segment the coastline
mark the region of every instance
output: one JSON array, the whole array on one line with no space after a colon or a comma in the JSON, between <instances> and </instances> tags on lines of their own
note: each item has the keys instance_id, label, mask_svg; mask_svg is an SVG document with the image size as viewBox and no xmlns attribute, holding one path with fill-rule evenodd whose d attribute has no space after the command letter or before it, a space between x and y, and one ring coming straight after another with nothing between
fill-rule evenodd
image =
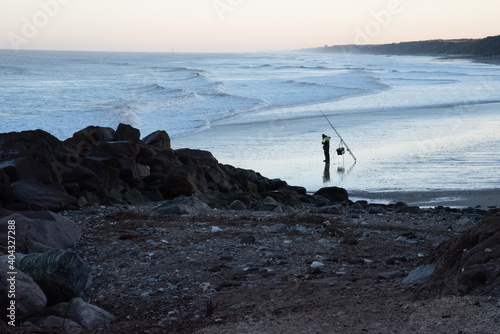
<instances>
[{"instance_id":1,"label":"coastline","mask_svg":"<svg viewBox=\"0 0 500 334\"><path fill-rule=\"evenodd\" d=\"M292 185L305 187L310 194L324 187L335 186L345 188L352 197L373 201L392 202L402 201L408 204L421 206L480 207L484 209L500 205L500 187L492 172L496 169L497 118L494 114L500 105L495 103L433 109L415 109L401 116L391 110L340 115L330 114L330 118L358 158L358 162L354 165L350 156L338 157L333 155L329 171L322 162L322 151L317 139L325 129L325 119L320 115L305 117L293 117L298 108L290 110L284 109L273 119L267 115L254 114L237 117L213 124L207 130L184 137L173 138L172 142L175 147L193 147L210 151L221 163L252 169L269 178L280 178ZM444 122L450 115L456 127L446 128ZM435 135L421 139L420 134ZM428 145L433 147L434 151L425 151ZM327 111L328 103L320 107ZM392 140L394 135L401 141ZM380 125L384 131L378 131ZM360 132L363 136L354 136Z\"/></svg>"},{"instance_id":2,"label":"coastline","mask_svg":"<svg viewBox=\"0 0 500 334\"><path fill-rule=\"evenodd\" d=\"M388 202L394 203L399 202L403 202L410 206L428 207L436 207L440 206L456 208L466 208L471 207L486 210L499 207L500 203L500 189L465 190L440 190L418 191L405 191L383 192L353 191L349 193L351 200L366 200L373 203Z\"/></svg>"}]
</instances>

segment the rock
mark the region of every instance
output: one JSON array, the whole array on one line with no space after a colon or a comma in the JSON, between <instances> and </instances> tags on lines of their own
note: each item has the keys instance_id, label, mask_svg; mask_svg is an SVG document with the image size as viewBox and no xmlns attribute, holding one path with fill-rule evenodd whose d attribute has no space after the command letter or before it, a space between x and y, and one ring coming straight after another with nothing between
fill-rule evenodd
<instances>
[{"instance_id":1,"label":"rock","mask_svg":"<svg viewBox=\"0 0 500 334\"><path fill-rule=\"evenodd\" d=\"M139 142L140 140L140 130L137 129L127 124L120 123L113 137L113 141L124 141Z\"/></svg>"},{"instance_id":2,"label":"rock","mask_svg":"<svg viewBox=\"0 0 500 334\"><path fill-rule=\"evenodd\" d=\"M270 233L284 233L288 231L288 226L284 224L278 224L271 226L266 230Z\"/></svg>"},{"instance_id":3,"label":"rock","mask_svg":"<svg viewBox=\"0 0 500 334\"><path fill-rule=\"evenodd\" d=\"M168 150L172 149L171 148L171 142L168 133L164 131L158 131L154 132L144 138L143 137L143 142L148 145L152 146L159 151Z\"/></svg>"},{"instance_id":4,"label":"rock","mask_svg":"<svg viewBox=\"0 0 500 334\"><path fill-rule=\"evenodd\" d=\"M25 212L22 214L16 214L0 219L0 235L7 232L7 224L10 219L16 221L16 245L17 250L28 253L37 252L45 252L54 249L65 249L71 247L81 238L82 234L81 230L77 224L70 220L60 215L47 211L40 211L36 212ZM0 240L0 245L6 247Z\"/></svg>"},{"instance_id":5,"label":"rock","mask_svg":"<svg viewBox=\"0 0 500 334\"><path fill-rule=\"evenodd\" d=\"M182 196L175 199L168 201L164 204L154 210L155 213L160 214L209 214L213 210L206 204L196 197L194 196L188 197Z\"/></svg>"},{"instance_id":6,"label":"rock","mask_svg":"<svg viewBox=\"0 0 500 334\"><path fill-rule=\"evenodd\" d=\"M403 276L403 272L400 270L393 270L395 271L383 272L378 274L378 278L385 279L394 279Z\"/></svg>"},{"instance_id":7,"label":"rock","mask_svg":"<svg viewBox=\"0 0 500 334\"><path fill-rule=\"evenodd\" d=\"M224 231L220 228L216 226L213 226L211 229L211 233L216 233Z\"/></svg>"},{"instance_id":8,"label":"rock","mask_svg":"<svg viewBox=\"0 0 500 334\"><path fill-rule=\"evenodd\" d=\"M87 303L80 298L75 298L70 301L69 306L69 318L79 323L82 327L86 329L93 330L101 326L108 324L114 320L116 320L114 316L108 312L96 306Z\"/></svg>"},{"instance_id":9,"label":"rock","mask_svg":"<svg viewBox=\"0 0 500 334\"><path fill-rule=\"evenodd\" d=\"M486 294L500 296L500 209L494 209L486 212L483 220L470 229L462 233L457 237L444 242L430 255L426 261L436 263L436 270L424 287L423 291L431 292L438 291L445 294L465 293L476 294ZM486 248L492 251L485 252Z\"/></svg>"},{"instance_id":10,"label":"rock","mask_svg":"<svg viewBox=\"0 0 500 334\"><path fill-rule=\"evenodd\" d=\"M321 270L320 267L311 267L307 268L307 273L311 275L317 275L321 274Z\"/></svg>"},{"instance_id":11,"label":"rock","mask_svg":"<svg viewBox=\"0 0 500 334\"><path fill-rule=\"evenodd\" d=\"M319 268L324 266L324 263L317 261L313 261L315 262L312 262L310 266L312 267L310 268Z\"/></svg>"},{"instance_id":12,"label":"rock","mask_svg":"<svg viewBox=\"0 0 500 334\"><path fill-rule=\"evenodd\" d=\"M423 265L417 268L410 272L408 276L403 280L403 284L411 284L422 283L429 279L429 278L433 273L436 267L436 264L432 264L428 265Z\"/></svg>"},{"instance_id":13,"label":"rock","mask_svg":"<svg viewBox=\"0 0 500 334\"><path fill-rule=\"evenodd\" d=\"M113 142L104 142L100 143L93 153L93 156L103 158L102 160L109 159L110 157L132 159L133 163L141 150L140 146L137 142L131 141L115 141ZM111 166L120 169L121 165L118 161L114 160L107 160L106 163Z\"/></svg>"},{"instance_id":14,"label":"rock","mask_svg":"<svg viewBox=\"0 0 500 334\"><path fill-rule=\"evenodd\" d=\"M387 212L382 206L376 205L371 205L368 210L368 213L371 214L383 214L381 215L387 214Z\"/></svg>"},{"instance_id":15,"label":"rock","mask_svg":"<svg viewBox=\"0 0 500 334\"><path fill-rule=\"evenodd\" d=\"M42 184L32 180L22 180L15 182L10 186L15 200L26 205L33 210L42 210L59 211L71 208L76 208L77 203L75 198L67 194L62 186L54 185L51 186Z\"/></svg>"},{"instance_id":16,"label":"rock","mask_svg":"<svg viewBox=\"0 0 500 334\"><path fill-rule=\"evenodd\" d=\"M239 210L237 211L246 210L247 208L247 207L242 201L238 200L234 200L230 205L230 209L233 210Z\"/></svg>"},{"instance_id":17,"label":"rock","mask_svg":"<svg viewBox=\"0 0 500 334\"><path fill-rule=\"evenodd\" d=\"M49 212L47 219L33 219L32 223L26 238L27 247L29 252L43 252L55 249L65 249L74 245L82 236L82 232L80 228L77 224L65 217ZM33 215L31 217L37 217L37 215ZM43 218L40 214L39 217Z\"/></svg>"},{"instance_id":18,"label":"rock","mask_svg":"<svg viewBox=\"0 0 500 334\"><path fill-rule=\"evenodd\" d=\"M254 244L256 240L256 238L252 235L247 234L240 237L240 244Z\"/></svg>"},{"instance_id":19,"label":"rock","mask_svg":"<svg viewBox=\"0 0 500 334\"><path fill-rule=\"evenodd\" d=\"M54 250L44 253L36 253L25 256L18 264L18 268L32 278L41 288L47 297L47 301L48 305L53 305L58 303L67 301L75 297L85 296L90 285L90 271L88 267L78 255L73 251Z\"/></svg>"},{"instance_id":20,"label":"rock","mask_svg":"<svg viewBox=\"0 0 500 334\"><path fill-rule=\"evenodd\" d=\"M180 161L185 165L196 166L197 168L214 167L218 165L218 161L213 157L212 153L207 151L188 149L179 149L174 151L175 154Z\"/></svg>"},{"instance_id":21,"label":"rock","mask_svg":"<svg viewBox=\"0 0 500 334\"><path fill-rule=\"evenodd\" d=\"M72 138L70 138L64 141L64 145L69 149L76 152L78 156L83 157L89 156L95 147L97 147L101 143L105 141L109 141L113 140L115 133L114 129L105 127L89 126L89 127L74 133Z\"/></svg>"},{"instance_id":22,"label":"rock","mask_svg":"<svg viewBox=\"0 0 500 334\"><path fill-rule=\"evenodd\" d=\"M167 178L166 193L167 197L171 199L180 196L190 196L198 192L196 170L192 166L184 165L176 168L173 172L169 174Z\"/></svg>"},{"instance_id":23,"label":"rock","mask_svg":"<svg viewBox=\"0 0 500 334\"><path fill-rule=\"evenodd\" d=\"M313 196L317 196L318 195L322 196L326 198L330 201L334 203L341 203L349 200L348 195L348 194L346 190L342 188L336 187L324 187L326 188L322 188L316 192Z\"/></svg>"},{"instance_id":24,"label":"rock","mask_svg":"<svg viewBox=\"0 0 500 334\"><path fill-rule=\"evenodd\" d=\"M0 284L0 294L3 298L0 298L0 313L3 319L12 320L6 316L11 312L6 310L10 305L11 300L15 300L15 315L16 325L18 324L18 320L24 319L42 310L46 305L47 299L41 288L35 283L31 277L16 269L17 275L9 275L8 273L12 271L7 263L0 262L0 280L3 284ZM8 298L9 292L10 290L15 290L15 298ZM14 283L13 289L11 289L11 282ZM13 276L14 280L8 282Z\"/></svg>"},{"instance_id":25,"label":"rock","mask_svg":"<svg viewBox=\"0 0 500 334\"><path fill-rule=\"evenodd\" d=\"M75 329L83 328L78 323L72 320L64 318L53 316L46 316L48 317L34 318L30 319L29 321L32 325L43 328L53 328L54 330L59 329L67 330L70 332Z\"/></svg>"}]
</instances>

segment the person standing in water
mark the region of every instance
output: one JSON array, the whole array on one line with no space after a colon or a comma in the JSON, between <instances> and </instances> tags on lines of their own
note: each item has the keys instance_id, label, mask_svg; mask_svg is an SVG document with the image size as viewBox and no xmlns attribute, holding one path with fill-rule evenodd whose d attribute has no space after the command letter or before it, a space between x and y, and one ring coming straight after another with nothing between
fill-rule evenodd
<instances>
[{"instance_id":1,"label":"person standing in water","mask_svg":"<svg viewBox=\"0 0 500 334\"><path fill-rule=\"evenodd\" d=\"M330 140L331 138L324 134L322 136L322 142L325 158L324 162L330 163L330 152L329 154L330 146Z\"/></svg>"}]
</instances>

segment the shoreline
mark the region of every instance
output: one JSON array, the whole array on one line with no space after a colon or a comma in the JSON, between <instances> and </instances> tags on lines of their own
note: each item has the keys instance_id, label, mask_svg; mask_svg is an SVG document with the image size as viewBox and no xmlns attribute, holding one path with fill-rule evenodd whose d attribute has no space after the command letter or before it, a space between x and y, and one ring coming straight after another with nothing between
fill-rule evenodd
<instances>
[{"instance_id":1,"label":"shoreline","mask_svg":"<svg viewBox=\"0 0 500 334\"><path fill-rule=\"evenodd\" d=\"M478 208L485 210L498 208L500 204L500 189L495 188L489 189L467 190L440 190L418 191L389 191L385 192L353 191L349 191L349 197L358 200L366 200L373 203L386 202L390 203L403 202L408 205L423 207L436 207L440 206L456 208L465 208L469 207Z\"/></svg>"}]
</instances>

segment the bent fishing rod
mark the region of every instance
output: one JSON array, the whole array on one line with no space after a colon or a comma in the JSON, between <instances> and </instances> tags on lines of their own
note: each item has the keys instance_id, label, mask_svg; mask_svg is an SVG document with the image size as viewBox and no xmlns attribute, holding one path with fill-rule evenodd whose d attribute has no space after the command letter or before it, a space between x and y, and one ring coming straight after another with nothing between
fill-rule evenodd
<instances>
[{"instance_id":1,"label":"bent fishing rod","mask_svg":"<svg viewBox=\"0 0 500 334\"><path fill-rule=\"evenodd\" d=\"M350 149L333 125L323 111L318 107L317 107L318 109L326 119L332 128L340 139L341 140L341 144L345 145L345 147L350 154L353 158L355 164L357 161L357 160L355 156Z\"/></svg>"}]
</instances>

